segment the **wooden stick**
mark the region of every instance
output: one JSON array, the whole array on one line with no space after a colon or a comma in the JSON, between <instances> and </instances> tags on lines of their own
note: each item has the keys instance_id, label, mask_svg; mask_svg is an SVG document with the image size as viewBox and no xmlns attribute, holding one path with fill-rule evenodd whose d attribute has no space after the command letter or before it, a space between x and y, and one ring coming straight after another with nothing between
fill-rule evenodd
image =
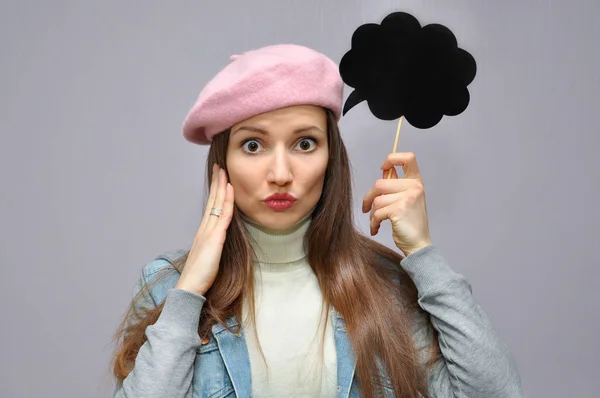
<instances>
[{"instance_id":1,"label":"wooden stick","mask_svg":"<svg viewBox=\"0 0 600 398\"><path fill-rule=\"evenodd\" d=\"M396 151L399 138L399 135L403 119L403 116L401 116L399 120L396 134L395 141L393 149L393 153L397 152ZM393 165L391 169L389 169L387 179L390 179L392 175L392 171L394 167Z\"/></svg>"}]
</instances>

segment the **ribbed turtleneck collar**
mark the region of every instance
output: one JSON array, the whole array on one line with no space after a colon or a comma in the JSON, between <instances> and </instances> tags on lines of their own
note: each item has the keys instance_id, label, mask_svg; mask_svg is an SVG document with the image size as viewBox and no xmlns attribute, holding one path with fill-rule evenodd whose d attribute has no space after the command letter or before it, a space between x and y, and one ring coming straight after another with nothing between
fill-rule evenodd
<instances>
[{"instance_id":1,"label":"ribbed turtleneck collar","mask_svg":"<svg viewBox=\"0 0 600 398\"><path fill-rule=\"evenodd\" d=\"M242 214L242 218L246 227L251 245L255 252L256 260L264 270L277 271L286 269L285 264L296 263L306 257L306 251L304 245L304 238L311 221L311 213L310 213L294 225L285 229L274 229L259 225Z\"/></svg>"}]
</instances>

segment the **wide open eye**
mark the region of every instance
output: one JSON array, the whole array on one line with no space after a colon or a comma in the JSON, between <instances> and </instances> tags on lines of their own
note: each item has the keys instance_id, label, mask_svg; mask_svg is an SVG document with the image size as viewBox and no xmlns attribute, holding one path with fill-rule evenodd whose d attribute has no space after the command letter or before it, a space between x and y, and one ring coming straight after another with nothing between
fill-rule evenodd
<instances>
[{"instance_id":1,"label":"wide open eye","mask_svg":"<svg viewBox=\"0 0 600 398\"><path fill-rule=\"evenodd\" d=\"M261 145L257 139L252 138L245 140L242 144L242 148L244 148L244 151L248 153L254 153L258 152ZM249 144L251 145L246 145Z\"/></svg>"},{"instance_id":2,"label":"wide open eye","mask_svg":"<svg viewBox=\"0 0 600 398\"><path fill-rule=\"evenodd\" d=\"M306 152L311 152L316 146L317 142L314 138L308 137L303 137L298 143L297 147L300 147L301 151ZM313 145L312 148L310 144L312 140Z\"/></svg>"}]
</instances>

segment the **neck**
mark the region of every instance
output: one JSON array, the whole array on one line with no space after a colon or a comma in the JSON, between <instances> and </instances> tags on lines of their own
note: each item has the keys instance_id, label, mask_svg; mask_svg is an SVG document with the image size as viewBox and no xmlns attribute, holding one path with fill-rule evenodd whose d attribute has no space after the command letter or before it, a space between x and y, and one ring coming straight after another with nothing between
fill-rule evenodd
<instances>
[{"instance_id":1,"label":"neck","mask_svg":"<svg viewBox=\"0 0 600 398\"><path fill-rule=\"evenodd\" d=\"M255 254L255 261L261 264L284 264L296 262L306 257L306 249L304 243L304 238L311 221L311 213L310 213L292 226L284 229L275 229L260 225L246 217L242 214L248 237Z\"/></svg>"}]
</instances>

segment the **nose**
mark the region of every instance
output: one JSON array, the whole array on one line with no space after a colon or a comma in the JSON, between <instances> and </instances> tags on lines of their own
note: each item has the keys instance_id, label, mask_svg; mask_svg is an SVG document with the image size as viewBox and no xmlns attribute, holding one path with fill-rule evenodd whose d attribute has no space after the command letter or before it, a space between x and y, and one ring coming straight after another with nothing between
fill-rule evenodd
<instances>
[{"instance_id":1,"label":"nose","mask_svg":"<svg viewBox=\"0 0 600 398\"><path fill-rule=\"evenodd\" d=\"M269 183L273 183L282 186L289 184L292 180L292 173L290 159L286 149L279 147L273 152L271 161L269 166L267 179Z\"/></svg>"}]
</instances>

